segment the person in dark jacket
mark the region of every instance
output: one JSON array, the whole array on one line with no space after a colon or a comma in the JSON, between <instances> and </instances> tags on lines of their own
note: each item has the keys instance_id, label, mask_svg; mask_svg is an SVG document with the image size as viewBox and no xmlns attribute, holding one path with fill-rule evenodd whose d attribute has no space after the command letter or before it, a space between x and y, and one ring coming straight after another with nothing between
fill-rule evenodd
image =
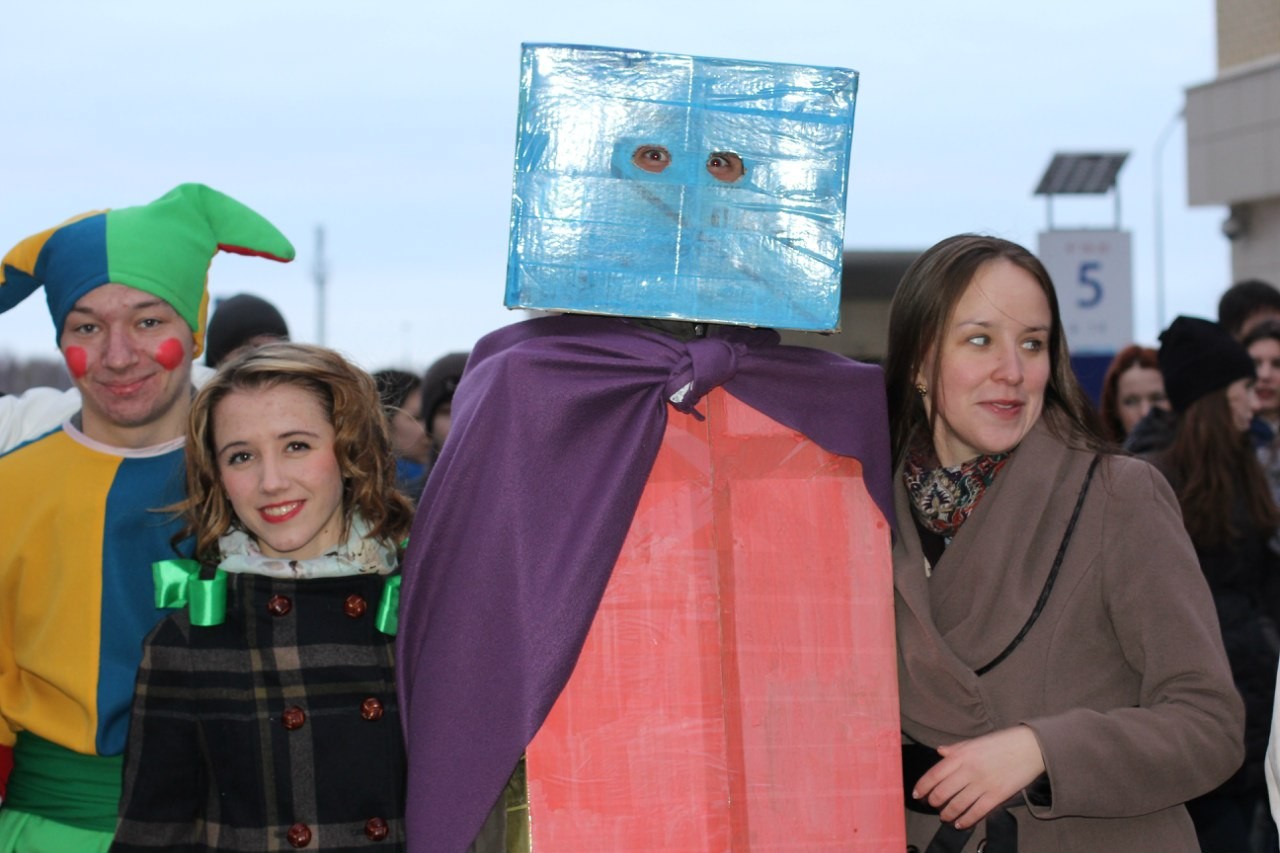
<instances>
[{"instance_id":1,"label":"person in dark jacket","mask_svg":"<svg viewBox=\"0 0 1280 853\"><path fill-rule=\"evenodd\" d=\"M387 420L396 462L397 487L416 504L422 492L431 456L432 446L420 414L421 409L422 385L418 376L403 370L390 368L377 371L373 374Z\"/></svg>"},{"instance_id":2,"label":"person in dark jacket","mask_svg":"<svg viewBox=\"0 0 1280 853\"><path fill-rule=\"evenodd\" d=\"M1169 409L1154 407L1131 430L1122 445L1125 450L1136 455L1150 454L1162 450L1171 444L1176 431L1177 415Z\"/></svg>"},{"instance_id":3,"label":"person in dark jacket","mask_svg":"<svg viewBox=\"0 0 1280 853\"><path fill-rule=\"evenodd\" d=\"M1280 318L1280 292L1269 282L1256 279L1248 279L1236 283L1223 292L1218 305L1218 323L1234 338L1241 341L1259 321Z\"/></svg>"},{"instance_id":4,"label":"person in dark jacket","mask_svg":"<svg viewBox=\"0 0 1280 853\"><path fill-rule=\"evenodd\" d=\"M199 559L155 564L157 606L178 607L147 638L137 682L124 762L124 783L113 853L238 851L300 848L325 851L404 850L405 762L393 670L401 544L409 528L413 508L395 489L393 456L373 379L331 350L299 344L270 344L229 361L194 399L187 432L187 499L180 504Z\"/></svg>"},{"instance_id":5,"label":"person in dark jacket","mask_svg":"<svg viewBox=\"0 0 1280 853\"><path fill-rule=\"evenodd\" d=\"M460 381L469 356L469 352L454 352L441 357L428 368L423 378L421 388L421 419L430 439L431 445L430 456L427 466L428 474L438 457L450 430L452 419L452 399Z\"/></svg>"},{"instance_id":6,"label":"person in dark jacket","mask_svg":"<svg viewBox=\"0 0 1280 853\"><path fill-rule=\"evenodd\" d=\"M242 293L217 301L211 314L206 334L205 365L211 368L216 368L245 349L269 343L290 341L289 327L280 312L272 303L255 295Z\"/></svg>"},{"instance_id":7,"label":"person in dark jacket","mask_svg":"<svg viewBox=\"0 0 1280 853\"><path fill-rule=\"evenodd\" d=\"M1258 457L1271 487L1273 497L1280 505L1280 321L1267 320L1256 324L1242 342L1253 360L1257 373L1257 380L1254 387L1254 420L1251 426Z\"/></svg>"},{"instance_id":8,"label":"person in dark jacket","mask_svg":"<svg viewBox=\"0 0 1280 853\"><path fill-rule=\"evenodd\" d=\"M1118 444L1122 444L1135 426L1154 408L1168 408L1162 375L1158 371L1157 355L1155 350L1132 343L1118 352L1110 364L1104 377L1099 403L1099 412L1105 436Z\"/></svg>"},{"instance_id":9,"label":"person in dark jacket","mask_svg":"<svg viewBox=\"0 0 1280 853\"><path fill-rule=\"evenodd\" d=\"M1278 661L1276 621L1280 566L1268 543L1280 522L1280 516L1248 435L1253 413L1250 392L1256 370L1247 350L1218 324L1200 318L1178 317L1162 335L1159 362L1175 417L1171 439L1149 456L1173 487L1215 603L1233 676L1246 707L1245 763L1222 787L1188 804L1204 853L1233 853L1257 849L1249 838L1265 802L1264 759L1270 725Z\"/></svg>"}]
</instances>

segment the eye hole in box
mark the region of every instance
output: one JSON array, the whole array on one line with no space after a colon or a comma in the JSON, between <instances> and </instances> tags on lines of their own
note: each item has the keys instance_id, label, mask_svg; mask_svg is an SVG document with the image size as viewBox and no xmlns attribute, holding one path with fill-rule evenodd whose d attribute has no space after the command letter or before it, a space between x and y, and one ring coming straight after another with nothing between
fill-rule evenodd
<instances>
[{"instance_id":1,"label":"eye hole in box","mask_svg":"<svg viewBox=\"0 0 1280 853\"><path fill-rule=\"evenodd\" d=\"M656 174L666 169L671 163L671 156L667 148L659 145L644 144L637 147L632 156L632 163L644 171Z\"/></svg>"},{"instance_id":2,"label":"eye hole in box","mask_svg":"<svg viewBox=\"0 0 1280 853\"><path fill-rule=\"evenodd\" d=\"M727 151L718 151L711 154L708 158L706 165L707 170L713 177L722 182L729 183L735 182L745 174L745 168L741 157L735 153Z\"/></svg>"}]
</instances>

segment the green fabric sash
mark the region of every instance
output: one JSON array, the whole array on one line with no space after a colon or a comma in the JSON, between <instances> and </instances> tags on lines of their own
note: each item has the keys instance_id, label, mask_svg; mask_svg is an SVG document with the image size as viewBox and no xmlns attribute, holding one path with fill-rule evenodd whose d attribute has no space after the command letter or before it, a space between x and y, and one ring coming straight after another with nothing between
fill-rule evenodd
<instances>
[{"instance_id":1,"label":"green fabric sash","mask_svg":"<svg viewBox=\"0 0 1280 853\"><path fill-rule=\"evenodd\" d=\"M69 853L109 853L113 840L114 832L103 832L74 827L15 809L3 808L0 812L0 853Z\"/></svg>"},{"instance_id":2,"label":"green fabric sash","mask_svg":"<svg viewBox=\"0 0 1280 853\"><path fill-rule=\"evenodd\" d=\"M20 731L14 749L14 767L3 806L78 828L113 833L116 825L122 782L122 756L85 756L25 731Z\"/></svg>"},{"instance_id":3,"label":"green fabric sash","mask_svg":"<svg viewBox=\"0 0 1280 853\"><path fill-rule=\"evenodd\" d=\"M387 577L379 604L376 619L376 626L382 633L394 636L398 630L398 616L400 597L401 575L398 573Z\"/></svg>"},{"instance_id":4,"label":"green fabric sash","mask_svg":"<svg viewBox=\"0 0 1280 853\"><path fill-rule=\"evenodd\" d=\"M205 627L219 625L225 622L227 586L227 575L222 569L217 569L211 579L200 579L200 564L194 559L170 559L156 562L152 564L155 587L155 603L157 609L187 606L192 625Z\"/></svg>"}]
</instances>

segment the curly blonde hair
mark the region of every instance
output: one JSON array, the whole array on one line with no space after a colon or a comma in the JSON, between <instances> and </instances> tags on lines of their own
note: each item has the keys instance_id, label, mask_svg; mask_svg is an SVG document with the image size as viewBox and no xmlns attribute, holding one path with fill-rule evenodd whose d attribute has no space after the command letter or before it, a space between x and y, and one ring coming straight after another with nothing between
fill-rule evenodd
<instances>
[{"instance_id":1,"label":"curly blonde hair","mask_svg":"<svg viewBox=\"0 0 1280 853\"><path fill-rule=\"evenodd\" d=\"M369 525L371 537L395 546L407 535L413 517L413 505L396 489L395 466L387 425L373 377L333 351L322 347L295 343L274 343L250 350L225 363L195 397L189 414L186 436L186 466L187 498L174 508L185 517L186 525L179 537L195 536L195 557L209 563L218 561L217 540L239 522L220 480L212 418L219 403L232 392L290 385L312 393L320 402L335 432L334 450L343 482L344 538L356 513Z\"/></svg>"}]
</instances>

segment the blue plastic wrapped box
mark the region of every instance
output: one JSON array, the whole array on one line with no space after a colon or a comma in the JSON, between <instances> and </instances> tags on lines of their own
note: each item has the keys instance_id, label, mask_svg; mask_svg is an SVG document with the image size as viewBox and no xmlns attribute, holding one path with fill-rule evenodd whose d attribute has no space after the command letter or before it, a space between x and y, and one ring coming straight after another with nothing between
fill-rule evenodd
<instances>
[{"instance_id":1,"label":"blue plastic wrapped box","mask_svg":"<svg viewBox=\"0 0 1280 853\"><path fill-rule=\"evenodd\" d=\"M828 331L838 327L847 179L858 74L846 69L739 61L587 46L524 45L506 301L507 307Z\"/></svg>"}]
</instances>

